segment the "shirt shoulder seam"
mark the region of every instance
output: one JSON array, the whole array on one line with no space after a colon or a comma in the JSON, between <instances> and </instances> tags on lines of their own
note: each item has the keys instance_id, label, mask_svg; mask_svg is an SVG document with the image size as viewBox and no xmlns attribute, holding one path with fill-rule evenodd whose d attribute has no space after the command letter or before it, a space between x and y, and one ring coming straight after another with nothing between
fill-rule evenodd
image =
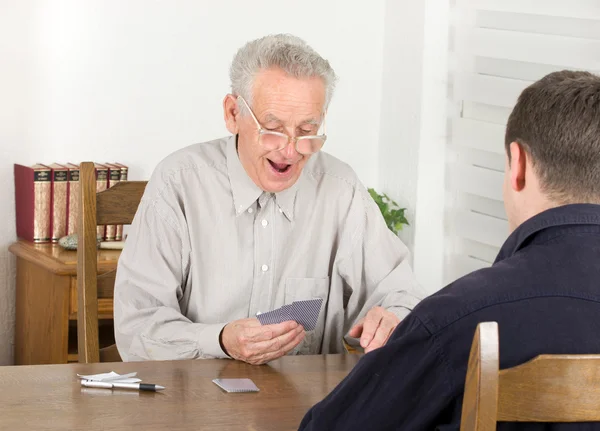
<instances>
[{"instance_id":1,"label":"shirt shoulder seam","mask_svg":"<svg viewBox=\"0 0 600 431\"><path fill-rule=\"evenodd\" d=\"M196 164L189 166L181 167L168 173L168 177L162 181L161 187L157 191L156 196L148 200L148 203L153 207L155 211L161 218L164 221L168 224L181 236L181 231L178 225L171 218L158 208L157 204L160 198L161 200L167 188L172 185L172 178L183 171L192 170L197 171L203 168L215 168L222 165L226 166L226 162L214 162L212 163L208 163L201 165Z\"/></svg>"},{"instance_id":2,"label":"shirt shoulder seam","mask_svg":"<svg viewBox=\"0 0 600 431\"><path fill-rule=\"evenodd\" d=\"M445 351L443 346L439 338L439 332L432 333L419 316L415 316L415 317L419 323L425 330L429 335L432 340L435 350L443 366L447 372L443 373L444 377L444 382L449 390L449 393L453 393L453 383L449 377L451 374L452 367L451 367L449 358Z\"/></svg>"},{"instance_id":3,"label":"shirt shoulder seam","mask_svg":"<svg viewBox=\"0 0 600 431\"><path fill-rule=\"evenodd\" d=\"M353 181L350 179L330 172L323 170L313 170L307 169L306 173L314 177L319 176L329 176L336 179L344 182L353 189L356 189L358 181L357 180Z\"/></svg>"}]
</instances>

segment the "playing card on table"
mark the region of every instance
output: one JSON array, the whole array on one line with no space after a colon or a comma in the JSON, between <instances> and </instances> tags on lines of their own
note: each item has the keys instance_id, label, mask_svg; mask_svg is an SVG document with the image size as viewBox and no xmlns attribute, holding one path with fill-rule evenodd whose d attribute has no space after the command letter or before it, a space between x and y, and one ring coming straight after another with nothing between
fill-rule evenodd
<instances>
[{"instance_id":1,"label":"playing card on table","mask_svg":"<svg viewBox=\"0 0 600 431\"><path fill-rule=\"evenodd\" d=\"M236 379L217 379L211 380L216 384L224 390L231 393L232 392L238 393L241 392L259 392L259 389L254 383L251 379L245 378L240 378Z\"/></svg>"},{"instance_id":2,"label":"playing card on table","mask_svg":"<svg viewBox=\"0 0 600 431\"><path fill-rule=\"evenodd\" d=\"M291 321L292 319L302 326L307 331L311 331L315 329L319 316L322 303L322 298L315 298L317 299L294 301L290 306Z\"/></svg>"}]
</instances>

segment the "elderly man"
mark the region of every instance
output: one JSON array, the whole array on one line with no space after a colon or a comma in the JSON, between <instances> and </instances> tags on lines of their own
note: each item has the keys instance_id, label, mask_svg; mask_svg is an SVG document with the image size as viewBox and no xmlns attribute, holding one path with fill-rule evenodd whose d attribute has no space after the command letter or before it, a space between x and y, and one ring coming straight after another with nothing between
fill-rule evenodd
<instances>
[{"instance_id":1,"label":"elderly man","mask_svg":"<svg viewBox=\"0 0 600 431\"><path fill-rule=\"evenodd\" d=\"M504 204L512 233L502 247L492 267L479 270L460 279L420 303L398 327L384 347L364 356L348 377L324 400L311 409L299 426L302 431L328 430L456 430L460 428L464 385L471 344L478 322L498 321L500 346L500 369L508 368L524 363L541 354L587 354L600 352L600 290L598 286L600 278L600 77L584 72L561 71L549 74L523 91L508 120L505 139L506 163L504 182ZM551 424L502 422L498 424L497 430L508 431L526 430L583 431L600 430L600 423L571 423Z\"/></svg>"},{"instance_id":2,"label":"elderly man","mask_svg":"<svg viewBox=\"0 0 600 431\"><path fill-rule=\"evenodd\" d=\"M344 350L344 336L351 345L356 337L367 352L383 346L396 325L417 303L422 296L409 267L406 247L387 228L380 212L350 167L320 150L325 142L325 117L336 79L330 64L297 37L277 34L252 41L239 50L230 68L232 91L223 101L225 124L233 136L179 150L161 162L151 177L120 258L115 289L115 336L123 360L210 358L233 358L257 365L287 354L336 353ZM255 316L298 300L321 298L323 303L315 330L308 332L295 321L262 326Z\"/></svg>"}]
</instances>

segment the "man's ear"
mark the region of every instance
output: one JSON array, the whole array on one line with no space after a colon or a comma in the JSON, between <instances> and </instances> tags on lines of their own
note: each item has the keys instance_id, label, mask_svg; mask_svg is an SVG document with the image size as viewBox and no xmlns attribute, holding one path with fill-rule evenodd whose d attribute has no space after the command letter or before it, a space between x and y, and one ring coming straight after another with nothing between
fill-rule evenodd
<instances>
[{"instance_id":1,"label":"man's ear","mask_svg":"<svg viewBox=\"0 0 600 431\"><path fill-rule=\"evenodd\" d=\"M227 94L223 100L223 104L224 116L225 124L229 132L234 135L238 134L239 130L238 119L239 109L237 101L237 97L231 94Z\"/></svg>"},{"instance_id":2,"label":"man's ear","mask_svg":"<svg viewBox=\"0 0 600 431\"><path fill-rule=\"evenodd\" d=\"M523 190L526 184L527 154L523 147L518 142L512 142L509 147L510 157L510 186L514 191L519 192Z\"/></svg>"}]
</instances>

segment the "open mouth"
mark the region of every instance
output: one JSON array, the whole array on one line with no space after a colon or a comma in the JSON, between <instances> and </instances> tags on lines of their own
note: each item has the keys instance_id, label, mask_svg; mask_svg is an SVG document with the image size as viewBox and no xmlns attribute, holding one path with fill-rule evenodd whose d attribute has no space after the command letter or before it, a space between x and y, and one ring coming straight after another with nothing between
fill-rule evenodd
<instances>
[{"instance_id":1,"label":"open mouth","mask_svg":"<svg viewBox=\"0 0 600 431\"><path fill-rule=\"evenodd\" d=\"M267 159L274 170L280 173L284 173L288 171L291 167L291 165L283 163L276 163L272 161L269 159Z\"/></svg>"}]
</instances>

